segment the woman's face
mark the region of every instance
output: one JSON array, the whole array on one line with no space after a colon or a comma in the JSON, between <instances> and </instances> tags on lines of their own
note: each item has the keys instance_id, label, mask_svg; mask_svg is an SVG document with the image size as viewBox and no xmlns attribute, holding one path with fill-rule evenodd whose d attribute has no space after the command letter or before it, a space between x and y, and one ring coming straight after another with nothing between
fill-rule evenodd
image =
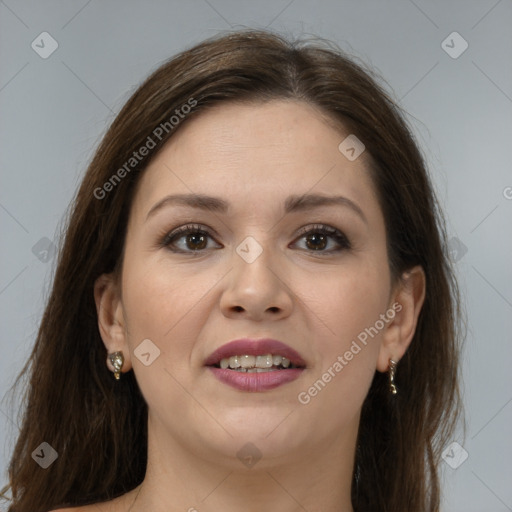
<instances>
[{"instance_id":1,"label":"woman's face","mask_svg":"<svg viewBox=\"0 0 512 512\"><path fill-rule=\"evenodd\" d=\"M262 104L223 104L202 113L181 128L147 168L139 184L131 210L126 241L118 315L129 350L125 367L132 367L149 408L150 426L163 442L174 443L213 461L243 456L249 442L256 446L264 459L289 460L335 446L356 435L360 409L376 369L383 334L393 315L384 219L369 174L366 152L351 162L337 147L350 134L338 131L313 107L297 101L273 101ZM276 372L236 373L241 389L217 377L237 370L215 370L204 365L209 356L225 343L242 338L279 340L301 355L306 368L292 372L295 378L270 389L264 386ZM338 202L322 203L312 199L342 197ZM191 230L174 235L175 230L187 226ZM192 201L194 195L213 198ZM184 196L181 200L165 199L171 196Z\"/></svg>"}]
</instances>

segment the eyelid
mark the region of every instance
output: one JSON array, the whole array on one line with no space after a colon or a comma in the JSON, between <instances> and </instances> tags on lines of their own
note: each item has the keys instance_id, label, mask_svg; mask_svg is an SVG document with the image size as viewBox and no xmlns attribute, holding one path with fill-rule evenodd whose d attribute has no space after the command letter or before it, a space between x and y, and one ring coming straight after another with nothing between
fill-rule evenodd
<instances>
[{"instance_id":1,"label":"eyelid","mask_svg":"<svg viewBox=\"0 0 512 512\"><path fill-rule=\"evenodd\" d=\"M201 224L189 223L190 224L183 225L171 230L171 231L166 230L163 234L163 236L159 237L159 246L164 247L169 246L172 240L176 238L189 233L190 232L203 233L211 238L219 237L219 235L212 229ZM184 252L195 252L193 251L182 251ZM181 252L181 251L177 250L177 252Z\"/></svg>"},{"instance_id":2,"label":"eyelid","mask_svg":"<svg viewBox=\"0 0 512 512\"><path fill-rule=\"evenodd\" d=\"M339 229L327 224L316 223L302 227L296 233L292 244L296 244L298 240L311 233L321 233L333 239L338 246L338 248L327 250L316 250L300 249L309 253L318 253L319 256L335 254L344 251L352 249L352 243L345 233ZM173 240L181 238L190 233L203 234L209 238L214 239L215 243L223 247L216 239L218 236L215 230L201 224L190 223L178 227L170 231L166 231L159 238L158 248L167 248L173 252L184 254L199 254L207 251L207 249L195 250L182 250L172 246Z\"/></svg>"},{"instance_id":3,"label":"eyelid","mask_svg":"<svg viewBox=\"0 0 512 512\"><path fill-rule=\"evenodd\" d=\"M317 223L305 226L299 229L296 236L302 236L311 232L322 231L334 234L338 233L345 236L343 232L339 229L327 224Z\"/></svg>"},{"instance_id":4,"label":"eyelid","mask_svg":"<svg viewBox=\"0 0 512 512\"><path fill-rule=\"evenodd\" d=\"M352 249L352 243L345 233L339 229L327 224L315 223L316 224L305 226L299 230L294 241L311 233L321 233L335 240L339 247L341 248L327 251L317 251L311 250L307 252L327 255L334 253Z\"/></svg>"}]
</instances>

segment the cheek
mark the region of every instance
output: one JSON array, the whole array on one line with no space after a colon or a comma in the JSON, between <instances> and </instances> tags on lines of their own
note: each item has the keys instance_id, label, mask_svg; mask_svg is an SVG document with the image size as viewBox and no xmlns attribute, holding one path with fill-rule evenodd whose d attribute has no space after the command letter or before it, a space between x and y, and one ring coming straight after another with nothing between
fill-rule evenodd
<instances>
[{"instance_id":1,"label":"cheek","mask_svg":"<svg viewBox=\"0 0 512 512\"><path fill-rule=\"evenodd\" d=\"M321 336L325 344L324 348L329 347L333 350L341 350L367 328L374 325L386 308L390 288L389 277L386 266L354 259L346 265L324 273L316 273L314 278L301 284L302 290L300 294L309 309L313 311L318 320Z\"/></svg>"},{"instance_id":2,"label":"cheek","mask_svg":"<svg viewBox=\"0 0 512 512\"><path fill-rule=\"evenodd\" d=\"M304 288L305 302L312 313L311 317L318 319L315 340L317 358L306 387L299 398L300 403L311 409L310 414L324 416L326 409L330 410L329 414L335 423L346 422L357 413L367 393L376 369L376 365L383 325L380 315L385 314L389 289L388 274L384 265L359 264L349 268L349 264L338 272L317 276L314 281L319 285L315 288Z\"/></svg>"},{"instance_id":3,"label":"cheek","mask_svg":"<svg viewBox=\"0 0 512 512\"><path fill-rule=\"evenodd\" d=\"M205 288L175 267L158 261L131 256L125 260L123 267L123 308L127 339L134 373L142 394L151 410L156 411L166 410L171 400L174 408L180 409L187 407L187 394L183 392L182 384L189 388L189 376L188 371L191 351L197 336L198 315L200 315L200 301L205 292ZM150 353L149 361L142 355ZM211 286L204 280L204 286Z\"/></svg>"},{"instance_id":4,"label":"cheek","mask_svg":"<svg viewBox=\"0 0 512 512\"><path fill-rule=\"evenodd\" d=\"M201 324L204 320L202 316L206 309L203 305L208 301L207 292L212 289L222 276L219 272L200 270L199 265L188 265L172 265L163 254L157 258L127 258L123 271L123 304L130 348L133 354L143 339L149 339L160 349L160 357L155 363L170 369L176 368L178 372L187 366L183 363L189 361ZM139 362L135 359L134 368L137 374Z\"/></svg>"}]
</instances>

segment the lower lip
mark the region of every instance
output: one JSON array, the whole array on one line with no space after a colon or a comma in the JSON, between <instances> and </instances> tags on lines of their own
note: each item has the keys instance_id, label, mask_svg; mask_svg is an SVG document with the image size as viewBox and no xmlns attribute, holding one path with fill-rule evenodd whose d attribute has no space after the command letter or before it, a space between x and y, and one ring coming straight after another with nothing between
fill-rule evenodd
<instances>
[{"instance_id":1,"label":"lower lip","mask_svg":"<svg viewBox=\"0 0 512 512\"><path fill-rule=\"evenodd\" d=\"M258 392L272 389L296 379L300 376L304 369L302 368L297 368L257 373L249 373L209 366L208 367L217 379L241 391Z\"/></svg>"}]
</instances>

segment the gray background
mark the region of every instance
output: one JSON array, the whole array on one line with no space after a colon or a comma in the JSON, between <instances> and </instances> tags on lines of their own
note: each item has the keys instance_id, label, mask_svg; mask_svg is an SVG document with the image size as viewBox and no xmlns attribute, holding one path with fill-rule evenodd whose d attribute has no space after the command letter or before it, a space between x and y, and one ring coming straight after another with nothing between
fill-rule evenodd
<instances>
[{"instance_id":1,"label":"gray background","mask_svg":"<svg viewBox=\"0 0 512 512\"><path fill-rule=\"evenodd\" d=\"M45 238L56 241L57 229L70 200L105 129L138 83L166 58L218 32L245 27L268 27L288 35L308 33L331 39L353 55L361 58L384 76L394 97L402 104L428 160L437 192L446 212L450 237L467 311L468 329L464 359L465 397L468 425L467 438L454 437L470 455L456 470L443 461L445 501L443 511L512 511L511 468L512 391L510 366L512 321L511 260L512 175L509 155L512 141L512 0L451 1L344 1L268 0L256 2L228 0L158 1L28 1L0 0L0 120L2 136L0 206L1 241L0 292L0 429L0 487L6 482L5 467L16 436L16 406L4 396L30 353L56 262ZM52 55L43 60L30 46L46 30L60 45ZM451 58L440 44L455 30L470 44L458 58ZM454 51L461 49L461 40L447 41Z\"/></svg>"}]
</instances>

